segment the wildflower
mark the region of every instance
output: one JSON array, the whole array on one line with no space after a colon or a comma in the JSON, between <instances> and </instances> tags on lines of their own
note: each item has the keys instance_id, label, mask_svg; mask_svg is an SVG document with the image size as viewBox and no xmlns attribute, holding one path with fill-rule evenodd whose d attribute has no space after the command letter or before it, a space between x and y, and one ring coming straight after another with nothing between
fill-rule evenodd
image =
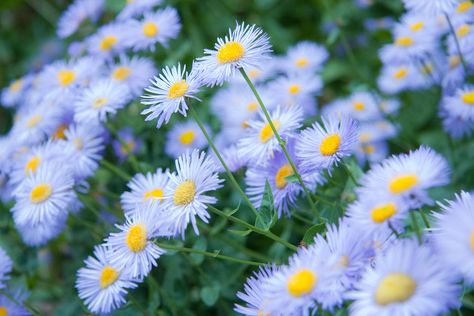
<instances>
[{"instance_id":1,"label":"wildflower","mask_svg":"<svg viewBox=\"0 0 474 316\"><path fill-rule=\"evenodd\" d=\"M136 17L146 12L152 11L154 7L159 5L164 1L160 0L127 0L125 6L118 15L117 18L119 21L127 20L133 17Z\"/></svg>"},{"instance_id":2,"label":"wildflower","mask_svg":"<svg viewBox=\"0 0 474 316\"><path fill-rule=\"evenodd\" d=\"M134 56L130 58L121 55L120 61L109 68L110 73L109 78L119 83L127 85L131 93L135 97L140 96L152 77L157 74L153 61L147 58Z\"/></svg>"},{"instance_id":3,"label":"wildflower","mask_svg":"<svg viewBox=\"0 0 474 316\"><path fill-rule=\"evenodd\" d=\"M329 54L325 47L309 41L302 41L293 46L289 48L283 61L284 63L283 69L288 73L299 72L305 72L312 73L321 70L324 63L328 58Z\"/></svg>"},{"instance_id":4,"label":"wildflower","mask_svg":"<svg viewBox=\"0 0 474 316\"><path fill-rule=\"evenodd\" d=\"M167 135L167 139L165 147L165 152L170 156L174 158L178 157L184 153L189 150L196 149L202 149L207 145L207 141L198 125L192 121L182 123L178 123L174 125ZM210 130L207 126L205 130Z\"/></svg>"},{"instance_id":5,"label":"wildflower","mask_svg":"<svg viewBox=\"0 0 474 316\"><path fill-rule=\"evenodd\" d=\"M5 283L9 278L8 274L11 272L13 266L13 262L12 261L5 251L0 247L0 289L2 289L5 287Z\"/></svg>"},{"instance_id":6,"label":"wildflower","mask_svg":"<svg viewBox=\"0 0 474 316\"><path fill-rule=\"evenodd\" d=\"M9 296L6 296L0 293L0 311L3 312L3 315L22 316L29 316L32 314L22 305L28 294L27 292L20 288L18 288L12 292L8 291Z\"/></svg>"},{"instance_id":7,"label":"wildflower","mask_svg":"<svg viewBox=\"0 0 474 316\"><path fill-rule=\"evenodd\" d=\"M131 21L126 21L122 23L117 22L105 25L100 27L95 34L92 35L86 40L88 45L88 50L91 55L109 59L113 56L124 53L125 49L129 47L132 35L131 28L132 24Z\"/></svg>"},{"instance_id":8,"label":"wildflower","mask_svg":"<svg viewBox=\"0 0 474 316\"><path fill-rule=\"evenodd\" d=\"M403 3L406 9L409 11L417 13L422 13L434 15L438 15L444 13L448 13L459 4L459 0L403 0Z\"/></svg>"},{"instance_id":9,"label":"wildflower","mask_svg":"<svg viewBox=\"0 0 474 316\"><path fill-rule=\"evenodd\" d=\"M105 0L75 0L64 12L59 19L57 33L60 38L65 38L75 33L80 26L82 22L89 18L93 21L97 21L103 10Z\"/></svg>"}]
</instances>

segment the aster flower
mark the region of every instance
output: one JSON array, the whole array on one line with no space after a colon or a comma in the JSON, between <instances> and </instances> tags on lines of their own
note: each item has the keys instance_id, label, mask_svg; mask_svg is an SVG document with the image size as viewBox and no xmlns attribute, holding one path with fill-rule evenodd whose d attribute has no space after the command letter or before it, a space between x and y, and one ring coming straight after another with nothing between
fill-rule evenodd
<instances>
[{"instance_id":1,"label":"aster flower","mask_svg":"<svg viewBox=\"0 0 474 316\"><path fill-rule=\"evenodd\" d=\"M403 63L401 64L388 64L384 65L382 69L379 77L377 80L378 85L382 92L389 94L395 94L405 90L414 90L422 88L427 86L428 81L424 79L418 69L414 67L411 63Z\"/></svg>"},{"instance_id":2,"label":"aster flower","mask_svg":"<svg viewBox=\"0 0 474 316\"><path fill-rule=\"evenodd\" d=\"M402 0L406 9L412 12L429 14L434 15L438 15L444 13L448 13L459 4L459 0Z\"/></svg>"},{"instance_id":3,"label":"aster flower","mask_svg":"<svg viewBox=\"0 0 474 316\"><path fill-rule=\"evenodd\" d=\"M23 224L15 223L15 227L19 232L22 239L25 244L32 247L37 247L45 245L50 240L59 236L65 227L68 216L67 212L61 212L58 216L54 218L50 221L34 224L27 222Z\"/></svg>"},{"instance_id":4,"label":"aster flower","mask_svg":"<svg viewBox=\"0 0 474 316\"><path fill-rule=\"evenodd\" d=\"M126 85L107 79L99 79L98 81L92 82L88 88L83 91L82 95L78 97L75 106L75 113L74 118L76 122L93 122L91 123L105 122L108 115L114 115L117 111L117 110L122 108L131 100L131 94Z\"/></svg>"},{"instance_id":5,"label":"aster flower","mask_svg":"<svg viewBox=\"0 0 474 316\"><path fill-rule=\"evenodd\" d=\"M94 22L98 19L101 14L103 10L104 4L104 0L75 0L64 12L59 19L57 33L60 38L64 38L69 36L76 32L80 26L82 22L89 18Z\"/></svg>"},{"instance_id":6,"label":"aster flower","mask_svg":"<svg viewBox=\"0 0 474 316\"><path fill-rule=\"evenodd\" d=\"M218 38L213 50L207 49L203 50L206 56L197 59L197 66L203 70L203 79L206 85L212 86L219 85L233 77L238 69L242 68L246 69L255 67L259 68L263 61L268 58L267 56L271 51L271 46L269 42L269 37L259 28L254 25L247 25L243 24L237 24L234 30L229 29L229 33L224 39Z\"/></svg>"},{"instance_id":7,"label":"aster flower","mask_svg":"<svg viewBox=\"0 0 474 316\"><path fill-rule=\"evenodd\" d=\"M124 192L121 196L121 204L126 215L132 215L136 209L146 205L150 202L155 201L162 202L169 179L168 178L168 170L162 170L160 167L155 173L137 174L133 177L127 185L130 191Z\"/></svg>"},{"instance_id":8,"label":"aster flower","mask_svg":"<svg viewBox=\"0 0 474 316\"><path fill-rule=\"evenodd\" d=\"M111 233L105 241L112 254L110 261L112 265L117 267L122 271L126 271L132 278L141 278L146 276L151 271L152 267L157 265L157 260L164 251L155 244L152 238L157 236L157 215L151 207L151 204L147 204L146 206L135 210L130 216L127 216L125 224L116 226L120 231L117 233Z\"/></svg>"},{"instance_id":9,"label":"aster flower","mask_svg":"<svg viewBox=\"0 0 474 316\"><path fill-rule=\"evenodd\" d=\"M214 204L217 200L217 198L206 195L206 192L216 190L222 186L221 184L223 180L219 179L217 172L217 165L211 157L206 157L206 153L196 150L185 153L176 160L176 173L169 174L170 181L165 191L166 193L163 207L171 224L173 235L179 234L183 235L190 221L196 234L198 233L195 215L207 224L210 216L207 210L206 204Z\"/></svg>"},{"instance_id":10,"label":"aster flower","mask_svg":"<svg viewBox=\"0 0 474 316\"><path fill-rule=\"evenodd\" d=\"M465 136L470 136L474 129L474 122L470 120L463 119L462 117L450 115L452 114L447 111L441 108L440 115L442 119L443 128L452 138L459 139Z\"/></svg>"},{"instance_id":11,"label":"aster flower","mask_svg":"<svg viewBox=\"0 0 474 316\"><path fill-rule=\"evenodd\" d=\"M135 51L146 50L148 49L154 52L156 43L159 43L165 47L168 47L168 41L177 37L181 29L181 25L177 10L171 7L166 8L152 13L145 13L143 20L133 23L131 31L133 35L130 44Z\"/></svg>"},{"instance_id":12,"label":"aster flower","mask_svg":"<svg viewBox=\"0 0 474 316\"><path fill-rule=\"evenodd\" d=\"M356 190L360 196L377 196L381 198L386 197L389 199L399 199L409 207L415 208L427 203L432 203L426 189L443 185L448 183L450 170L446 159L429 148L425 146L421 146L420 148L407 154L403 154L386 159L380 164L374 167L359 180L361 187Z\"/></svg>"},{"instance_id":13,"label":"aster flower","mask_svg":"<svg viewBox=\"0 0 474 316\"><path fill-rule=\"evenodd\" d=\"M111 254L109 249L105 246L101 245L94 248L94 257L90 257L84 260L86 266L78 270L76 285L80 298L83 299L89 310L94 313L101 314L107 314L125 304L125 296L128 289L136 288L135 280L111 263Z\"/></svg>"},{"instance_id":14,"label":"aster flower","mask_svg":"<svg viewBox=\"0 0 474 316\"><path fill-rule=\"evenodd\" d=\"M135 97L140 96L142 93L144 88L148 85L149 81L157 72L153 62L149 58L133 56L129 58L125 56L120 56L120 61L109 68L110 74L109 78L117 82L127 85L131 93Z\"/></svg>"},{"instance_id":15,"label":"aster flower","mask_svg":"<svg viewBox=\"0 0 474 316\"><path fill-rule=\"evenodd\" d=\"M9 278L8 274L11 272L13 266L13 262L12 261L5 251L0 247L0 289L2 289L5 287L5 283Z\"/></svg>"},{"instance_id":16,"label":"aster flower","mask_svg":"<svg viewBox=\"0 0 474 316\"><path fill-rule=\"evenodd\" d=\"M400 240L386 251L384 255L377 256L375 266L369 267L363 275L361 280L356 284L356 288L348 293L347 297L355 301L349 307L351 315L358 316L363 316L379 315L383 316L394 315L440 315L446 312L451 308L459 307L459 300L460 288L451 272L442 265L434 253L426 246L419 246L415 240Z\"/></svg>"},{"instance_id":17,"label":"aster flower","mask_svg":"<svg viewBox=\"0 0 474 316\"><path fill-rule=\"evenodd\" d=\"M360 142L355 149L355 155L359 163L362 167L365 163L365 162L369 162L370 164L375 163L379 163L388 156L389 150L388 145L386 141L377 141L373 142Z\"/></svg>"},{"instance_id":18,"label":"aster flower","mask_svg":"<svg viewBox=\"0 0 474 316\"><path fill-rule=\"evenodd\" d=\"M455 22L461 21L464 22L472 21L474 12L474 4L470 1L472 0L467 0L465 1L460 1L456 8L451 12L452 18Z\"/></svg>"},{"instance_id":19,"label":"aster flower","mask_svg":"<svg viewBox=\"0 0 474 316\"><path fill-rule=\"evenodd\" d=\"M352 94L352 95L345 99L339 99L324 107L323 114L326 115L349 116L359 121L369 121L381 118L382 112L377 104L377 100L375 100L371 93L365 92L356 92Z\"/></svg>"},{"instance_id":20,"label":"aster flower","mask_svg":"<svg viewBox=\"0 0 474 316\"><path fill-rule=\"evenodd\" d=\"M285 65L281 68L288 73L299 72L305 72L312 73L321 70L324 63L328 58L329 54L325 47L309 41L302 41L293 46L289 48L283 61Z\"/></svg>"},{"instance_id":21,"label":"aster flower","mask_svg":"<svg viewBox=\"0 0 474 316\"><path fill-rule=\"evenodd\" d=\"M207 141L198 125L192 121L188 121L183 123L176 123L173 127L168 133L166 142L165 149L166 154L174 158L178 157L184 153L189 150L198 149L202 149L207 146ZM206 125L205 127L209 134L209 129Z\"/></svg>"},{"instance_id":22,"label":"aster flower","mask_svg":"<svg viewBox=\"0 0 474 316\"><path fill-rule=\"evenodd\" d=\"M269 309L267 307L270 303L266 296L266 294L263 290L262 286L267 280L271 278L278 269L278 267L274 265L267 265L269 266L260 267L258 271L253 273L246 281L243 292L238 292L236 296L247 304L245 305L235 304L234 310L238 313L251 316L260 315L269 315Z\"/></svg>"},{"instance_id":23,"label":"aster flower","mask_svg":"<svg viewBox=\"0 0 474 316\"><path fill-rule=\"evenodd\" d=\"M132 24L129 20L122 23L117 22L105 25L99 28L96 33L89 37L86 41L88 45L88 50L91 55L109 59L113 56L122 53L129 47L131 39L133 33L131 32Z\"/></svg>"},{"instance_id":24,"label":"aster flower","mask_svg":"<svg viewBox=\"0 0 474 316\"><path fill-rule=\"evenodd\" d=\"M156 6L160 5L164 1L160 0L127 0L125 6L122 10L117 17L118 20L126 20L131 18L136 17L144 13L152 10Z\"/></svg>"},{"instance_id":25,"label":"aster flower","mask_svg":"<svg viewBox=\"0 0 474 316\"><path fill-rule=\"evenodd\" d=\"M28 75L21 78L19 78L11 82L8 87L4 88L1 94L1 102L3 106L8 107L12 107L19 104L23 100L25 91L30 87L32 80L32 76Z\"/></svg>"},{"instance_id":26,"label":"aster flower","mask_svg":"<svg viewBox=\"0 0 474 316\"><path fill-rule=\"evenodd\" d=\"M457 117L463 120L468 121L474 121L474 111L473 107L474 103L474 86L468 85L458 89L453 96L448 96L443 99L442 104L442 108L452 116Z\"/></svg>"},{"instance_id":27,"label":"aster flower","mask_svg":"<svg viewBox=\"0 0 474 316\"><path fill-rule=\"evenodd\" d=\"M442 213L433 213L436 218L436 223L433 229L435 246L439 254L439 259L444 262L449 269L460 272L466 281L466 285L474 285L474 195L466 192L462 192L456 196L454 201L449 201L444 205L442 205Z\"/></svg>"},{"instance_id":28,"label":"aster flower","mask_svg":"<svg viewBox=\"0 0 474 316\"><path fill-rule=\"evenodd\" d=\"M7 291L14 300L12 300L7 296L0 294L0 311L3 312L3 315L20 316L28 316L32 315L25 307L18 304L22 304L26 298L28 294L27 292L21 289L17 289L12 292Z\"/></svg>"},{"instance_id":29,"label":"aster flower","mask_svg":"<svg viewBox=\"0 0 474 316\"><path fill-rule=\"evenodd\" d=\"M170 67L165 67L159 77L154 77L152 85L145 90L148 94L143 95L141 103L150 107L140 113L147 116L145 120L149 121L157 118L157 128L161 127L164 123L168 123L172 114L178 112L186 117L188 108L185 98L191 98L199 100L195 95L199 91L200 83L198 75L194 67L190 73L186 73L186 65L182 69L180 64L177 66Z\"/></svg>"},{"instance_id":30,"label":"aster flower","mask_svg":"<svg viewBox=\"0 0 474 316\"><path fill-rule=\"evenodd\" d=\"M307 172L312 171L317 171L322 168L330 169L334 165L338 163L341 159L352 154L355 145L357 141L357 122L348 117L341 117L340 119L336 117L322 117L323 124L315 123L309 128L303 130L298 138L296 145L296 155L301 162L301 168Z\"/></svg>"},{"instance_id":31,"label":"aster flower","mask_svg":"<svg viewBox=\"0 0 474 316\"><path fill-rule=\"evenodd\" d=\"M264 165L271 159L276 152L280 152L281 148L276 138L270 125L267 121L263 113L259 111L259 116L258 120L249 121L247 129L243 137L239 140L238 145L239 150L242 157L248 157L249 161L256 163L258 165ZM279 106L269 114L275 127L281 138L287 141L296 136L297 129L301 126L302 116L301 110L298 106L282 109Z\"/></svg>"},{"instance_id":32,"label":"aster flower","mask_svg":"<svg viewBox=\"0 0 474 316\"><path fill-rule=\"evenodd\" d=\"M13 193L16 200L16 205L11 209L16 224L21 225L29 224L32 225L54 222L58 218L67 213L77 198L73 190L74 181L70 170L66 167L60 167L60 165L53 163L44 164L33 174L24 180L18 188Z\"/></svg>"}]
</instances>

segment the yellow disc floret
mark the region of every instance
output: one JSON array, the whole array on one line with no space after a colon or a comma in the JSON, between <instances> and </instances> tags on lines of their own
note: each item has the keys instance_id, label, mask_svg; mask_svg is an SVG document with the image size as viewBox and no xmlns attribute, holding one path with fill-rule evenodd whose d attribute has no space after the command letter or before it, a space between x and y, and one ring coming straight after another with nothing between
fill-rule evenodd
<instances>
[{"instance_id":1,"label":"yellow disc floret","mask_svg":"<svg viewBox=\"0 0 474 316\"><path fill-rule=\"evenodd\" d=\"M25 166L25 172L28 176L31 173L37 172L36 171L41 161L41 158L38 156L34 156L29 160L28 160Z\"/></svg>"},{"instance_id":2,"label":"yellow disc floret","mask_svg":"<svg viewBox=\"0 0 474 316\"><path fill-rule=\"evenodd\" d=\"M383 278L379 283L375 293L375 302L379 305L385 306L394 303L399 303L404 302L411 298L415 292L417 284L414 279L410 276L406 274L402 273L392 273Z\"/></svg>"},{"instance_id":3,"label":"yellow disc floret","mask_svg":"<svg viewBox=\"0 0 474 316\"><path fill-rule=\"evenodd\" d=\"M164 195L164 193L162 189L158 188L151 190L144 193L144 200L155 199L162 199Z\"/></svg>"},{"instance_id":4,"label":"yellow disc floret","mask_svg":"<svg viewBox=\"0 0 474 316\"><path fill-rule=\"evenodd\" d=\"M404 47L410 46L414 44L414 39L408 36L401 36L403 37L398 37L395 42L396 45L399 46L406 46Z\"/></svg>"},{"instance_id":5,"label":"yellow disc floret","mask_svg":"<svg viewBox=\"0 0 474 316\"><path fill-rule=\"evenodd\" d=\"M180 143L184 145L188 145L192 144L196 137L195 131L189 130L184 132L179 136L179 139Z\"/></svg>"},{"instance_id":6,"label":"yellow disc floret","mask_svg":"<svg viewBox=\"0 0 474 316\"><path fill-rule=\"evenodd\" d=\"M392 217L396 212L396 207L394 203L390 203L388 204L376 207L371 211L371 217L374 223L381 223Z\"/></svg>"},{"instance_id":7,"label":"yellow disc floret","mask_svg":"<svg viewBox=\"0 0 474 316\"><path fill-rule=\"evenodd\" d=\"M63 86L67 86L74 82L76 76L75 72L71 70L63 69L64 70L60 70L57 74L57 77L60 85Z\"/></svg>"},{"instance_id":8,"label":"yellow disc floret","mask_svg":"<svg viewBox=\"0 0 474 316\"><path fill-rule=\"evenodd\" d=\"M126 67L122 66L116 68L113 73L112 76L114 79L122 81L127 79L131 73L131 71L129 67Z\"/></svg>"},{"instance_id":9,"label":"yellow disc floret","mask_svg":"<svg viewBox=\"0 0 474 316\"><path fill-rule=\"evenodd\" d=\"M117 270L110 266L105 266L102 270L100 275L99 282L101 288L104 289L115 283L119 276L119 272Z\"/></svg>"},{"instance_id":10,"label":"yellow disc floret","mask_svg":"<svg viewBox=\"0 0 474 316\"><path fill-rule=\"evenodd\" d=\"M113 46L115 46L118 41L117 37L112 35L108 35L103 37L100 43L100 49L104 51L107 51L113 48Z\"/></svg>"},{"instance_id":11,"label":"yellow disc floret","mask_svg":"<svg viewBox=\"0 0 474 316\"><path fill-rule=\"evenodd\" d=\"M188 90L189 86L184 79L180 81L176 82L170 86L170 87L168 91L168 99L175 99L184 96L185 94Z\"/></svg>"},{"instance_id":12,"label":"yellow disc floret","mask_svg":"<svg viewBox=\"0 0 474 316\"><path fill-rule=\"evenodd\" d=\"M126 244L129 249L134 252L140 252L146 247L147 243L147 231L145 225L141 224L135 224L130 227L127 233L126 238Z\"/></svg>"},{"instance_id":13,"label":"yellow disc floret","mask_svg":"<svg viewBox=\"0 0 474 316\"><path fill-rule=\"evenodd\" d=\"M341 138L340 135L336 134L332 134L328 135L321 141L319 149L320 149L320 153L325 156L329 156L335 154L338 150L341 142Z\"/></svg>"},{"instance_id":14,"label":"yellow disc floret","mask_svg":"<svg viewBox=\"0 0 474 316\"><path fill-rule=\"evenodd\" d=\"M265 143L267 142L274 137L274 133L269 123L266 123L262 128L260 131L259 138L261 143ZM277 132L278 132L279 128L280 128L280 122L277 120L273 120L272 122Z\"/></svg>"},{"instance_id":15,"label":"yellow disc floret","mask_svg":"<svg viewBox=\"0 0 474 316\"><path fill-rule=\"evenodd\" d=\"M173 196L173 200L174 204L178 206L182 206L190 204L194 199L196 192L196 187L194 181L190 180L186 180L177 186Z\"/></svg>"},{"instance_id":16,"label":"yellow disc floret","mask_svg":"<svg viewBox=\"0 0 474 316\"><path fill-rule=\"evenodd\" d=\"M296 272L290 276L287 282L287 288L289 292L292 296L299 297L309 293L313 290L316 285L317 281L317 275L312 271L307 269L303 269Z\"/></svg>"},{"instance_id":17,"label":"yellow disc floret","mask_svg":"<svg viewBox=\"0 0 474 316\"><path fill-rule=\"evenodd\" d=\"M461 98L463 102L470 105L474 105L474 91L469 91L462 94Z\"/></svg>"},{"instance_id":18,"label":"yellow disc floret","mask_svg":"<svg viewBox=\"0 0 474 316\"><path fill-rule=\"evenodd\" d=\"M50 185L46 183L42 183L33 188L30 193L30 201L35 204L41 203L48 199L51 195L53 190L52 189L51 185Z\"/></svg>"},{"instance_id":19,"label":"yellow disc floret","mask_svg":"<svg viewBox=\"0 0 474 316\"><path fill-rule=\"evenodd\" d=\"M243 45L238 42L232 41L230 41L221 46L218 51L216 56L219 64L223 64L230 63L238 61L243 57L245 53L245 49Z\"/></svg>"},{"instance_id":20,"label":"yellow disc floret","mask_svg":"<svg viewBox=\"0 0 474 316\"><path fill-rule=\"evenodd\" d=\"M143 32L145 36L150 37L155 37L158 33L158 27L155 23L151 22L146 22L143 26Z\"/></svg>"},{"instance_id":21,"label":"yellow disc floret","mask_svg":"<svg viewBox=\"0 0 474 316\"><path fill-rule=\"evenodd\" d=\"M275 176L275 183L277 188L280 189L284 188L287 184L286 176L287 177L293 175L293 171L290 165L288 164L286 164L279 168Z\"/></svg>"}]
</instances>

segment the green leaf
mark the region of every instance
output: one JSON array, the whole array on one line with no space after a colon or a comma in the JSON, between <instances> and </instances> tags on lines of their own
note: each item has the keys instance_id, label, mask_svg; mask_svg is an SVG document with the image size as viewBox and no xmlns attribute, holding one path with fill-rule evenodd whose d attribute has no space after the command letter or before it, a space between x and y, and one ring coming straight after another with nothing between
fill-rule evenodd
<instances>
[{"instance_id":1,"label":"green leaf","mask_svg":"<svg viewBox=\"0 0 474 316\"><path fill-rule=\"evenodd\" d=\"M200 292L200 296L205 305L209 306L213 306L217 301L219 297L220 293L220 289L217 284L212 286L207 286L202 288Z\"/></svg>"},{"instance_id":2,"label":"green leaf","mask_svg":"<svg viewBox=\"0 0 474 316\"><path fill-rule=\"evenodd\" d=\"M325 229L325 225L324 223L320 223L310 227L305 233L303 239L304 242L309 245L310 243L311 245L314 241L314 237L318 234L322 233Z\"/></svg>"},{"instance_id":3,"label":"green leaf","mask_svg":"<svg viewBox=\"0 0 474 316\"><path fill-rule=\"evenodd\" d=\"M192 248L197 250L204 251L206 250L207 246L207 242L205 238L204 237L200 237L195 243ZM204 258L204 256L200 254L191 253L190 256L191 262L195 265L199 265L203 262Z\"/></svg>"},{"instance_id":4,"label":"green leaf","mask_svg":"<svg viewBox=\"0 0 474 316\"><path fill-rule=\"evenodd\" d=\"M294 183L299 181L296 175L292 174L293 175L286 176L285 179L288 183Z\"/></svg>"},{"instance_id":5,"label":"green leaf","mask_svg":"<svg viewBox=\"0 0 474 316\"><path fill-rule=\"evenodd\" d=\"M274 206L273 195L270 185L268 181L266 181L265 188L262 199L261 205L259 211L257 215L255 226L259 228L263 229L267 231L273 226L275 218L276 218L276 214Z\"/></svg>"},{"instance_id":6,"label":"green leaf","mask_svg":"<svg viewBox=\"0 0 474 316\"><path fill-rule=\"evenodd\" d=\"M159 286L156 281L153 277L149 277L147 278L148 290L148 311L150 315L153 315L155 310L160 306L161 302L161 300L159 292Z\"/></svg>"},{"instance_id":7,"label":"green leaf","mask_svg":"<svg viewBox=\"0 0 474 316\"><path fill-rule=\"evenodd\" d=\"M253 231L249 230L251 229L245 230L239 230L229 229L228 231L231 233L241 236L246 236Z\"/></svg>"},{"instance_id":8,"label":"green leaf","mask_svg":"<svg viewBox=\"0 0 474 316\"><path fill-rule=\"evenodd\" d=\"M239 199L239 203L235 209L229 210L225 210L224 212L229 216L231 216L238 211L240 207L241 202Z\"/></svg>"}]
</instances>

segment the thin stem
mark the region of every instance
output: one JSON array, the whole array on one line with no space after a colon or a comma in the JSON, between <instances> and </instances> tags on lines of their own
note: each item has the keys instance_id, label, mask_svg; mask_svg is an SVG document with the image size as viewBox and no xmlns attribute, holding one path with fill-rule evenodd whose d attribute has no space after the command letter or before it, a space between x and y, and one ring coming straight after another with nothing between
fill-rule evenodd
<instances>
[{"instance_id":1,"label":"thin stem","mask_svg":"<svg viewBox=\"0 0 474 316\"><path fill-rule=\"evenodd\" d=\"M424 211L423 211L420 207L419 212L421 216L425 226L428 228L430 228L430 223L427 216Z\"/></svg>"},{"instance_id":2,"label":"thin stem","mask_svg":"<svg viewBox=\"0 0 474 316\"><path fill-rule=\"evenodd\" d=\"M22 302L20 302L7 292L2 289L0 289L0 294L4 295L6 297L11 301L17 305L19 306L23 306L32 314L36 316L37 315L41 315L35 308L31 306L26 302L20 303Z\"/></svg>"},{"instance_id":3,"label":"thin stem","mask_svg":"<svg viewBox=\"0 0 474 316\"><path fill-rule=\"evenodd\" d=\"M413 228L415 231L419 244L422 244L422 237L420 229L418 223L416 219L416 216L414 211L410 211L411 223L412 221Z\"/></svg>"},{"instance_id":4,"label":"thin stem","mask_svg":"<svg viewBox=\"0 0 474 316\"><path fill-rule=\"evenodd\" d=\"M119 142L124 149L125 151L129 150L128 155L126 152L127 158L131 164L131 165L135 172L143 172L142 168L140 166L136 157L129 148L129 144L121 137L120 136L112 124L106 124L108 128L108 129L112 134Z\"/></svg>"},{"instance_id":5,"label":"thin stem","mask_svg":"<svg viewBox=\"0 0 474 316\"><path fill-rule=\"evenodd\" d=\"M242 197L246 202L249 206L255 215L258 216L258 212L248 197L242 189L225 162L217 149L214 144L211 138L207 132L202 122L197 113L192 106L188 109L200 128L208 142L211 148L216 155L220 162L224 168L229 179L233 185L238 191Z\"/></svg>"},{"instance_id":6,"label":"thin stem","mask_svg":"<svg viewBox=\"0 0 474 316\"><path fill-rule=\"evenodd\" d=\"M209 210L218 215L226 218L231 221L244 227L254 232L267 237L281 244L294 251L298 251L298 248L285 240L274 234L269 231L266 231L248 223L245 221L228 214L216 208L211 205L207 205Z\"/></svg>"},{"instance_id":7,"label":"thin stem","mask_svg":"<svg viewBox=\"0 0 474 316\"><path fill-rule=\"evenodd\" d=\"M397 238L399 237L399 235L396 229L395 229L390 221L388 221L388 225L390 229Z\"/></svg>"},{"instance_id":8,"label":"thin stem","mask_svg":"<svg viewBox=\"0 0 474 316\"><path fill-rule=\"evenodd\" d=\"M239 70L245 80L252 91L258 102L272 130L290 165L294 174L297 178L305 193L307 200L311 207L320 222L322 220L320 214L311 198L310 192L303 180L297 169L295 164L288 151L286 147L286 142L282 140L275 126L274 125L270 115L263 102L258 92L243 68L239 68Z\"/></svg>"},{"instance_id":9,"label":"thin stem","mask_svg":"<svg viewBox=\"0 0 474 316\"><path fill-rule=\"evenodd\" d=\"M101 165L102 165L107 169L113 173L120 177L126 181L129 181L131 177L130 175L129 175L125 172L121 170L111 163L104 159L100 161Z\"/></svg>"},{"instance_id":10,"label":"thin stem","mask_svg":"<svg viewBox=\"0 0 474 316\"><path fill-rule=\"evenodd\" d=\"M451 20L448 14L445 12L444 14L447 20L449 27L454 39L456 47L457 50L466 76L468 75L468 68L465 61L463 54L462 54L460 46L457 35Z\"/></svg>"},{"instance_id":11,"label":"thin stem","mask_svg":"<svg viewBox=\"0 0 474 316\"><path fill-rule=\"evenodd\" d=\"M358 185L358 181L356 180L354 176L345 163L342 163L342 165L344 169L347 174L351 179L355 185Z\"/></svg>"},{"instance_id":12,"label":"thin stem","mask_svg":"<svg viewBox=\"0 0 474 316\"><path fill-rule=\"evenodd\" d=\"M156 241L156 244L160 247L164 249L172 250L182 252L193 253L202 255L219 259L237 263L258 266L264 265L266 264L262 262L250 261L223 255L218 254L220 253L215 253L189 248L160 243Z\"/></svg>"}]
</instances>

